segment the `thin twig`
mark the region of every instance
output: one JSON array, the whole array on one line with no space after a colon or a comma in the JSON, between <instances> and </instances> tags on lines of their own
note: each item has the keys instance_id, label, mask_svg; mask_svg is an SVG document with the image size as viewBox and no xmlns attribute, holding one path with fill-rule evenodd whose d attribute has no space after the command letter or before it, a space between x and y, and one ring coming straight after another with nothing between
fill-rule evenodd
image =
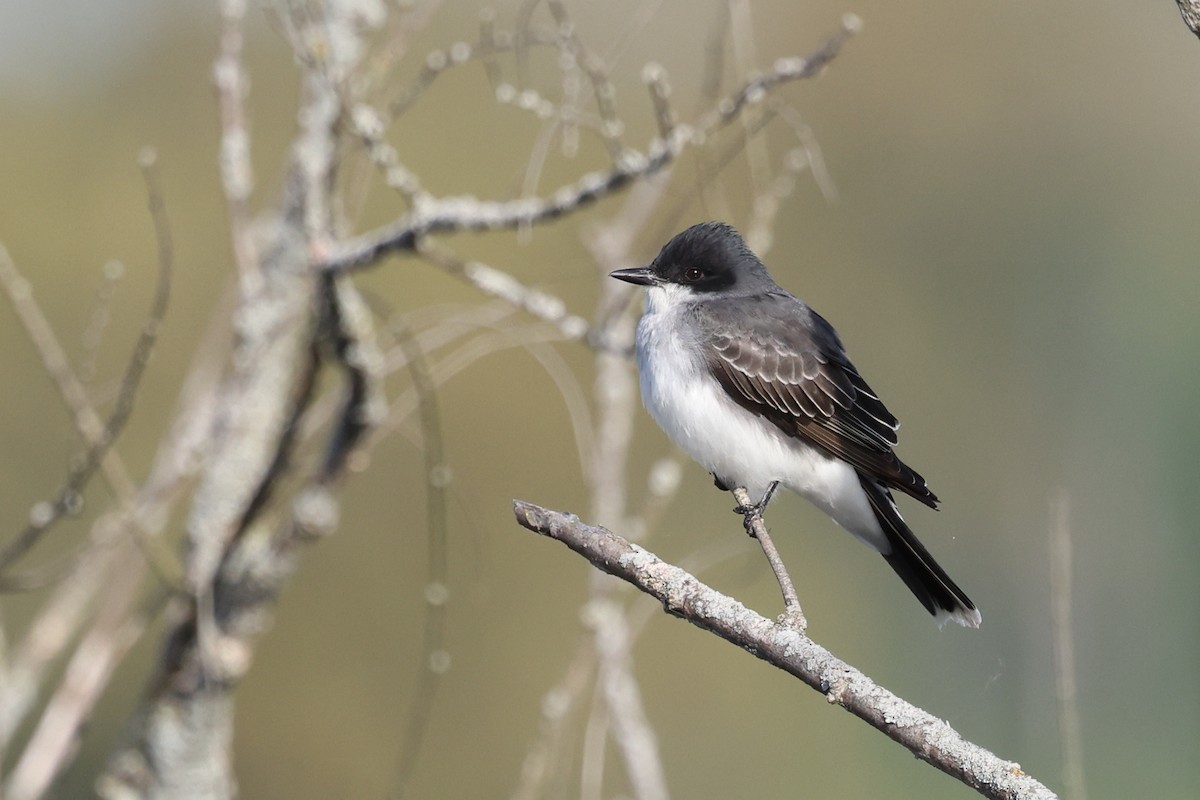
<instances>
[{"instance_id":1,"label":"thin twig","mask_svg":"<svg viewBox=\"0 0 1200 800\"><path fill-rule=\"evenodd\" d=\"M807 622L801 608L793 583L765 525L762 507L752 502L746 489L738 486L731 491L740 506L735 511L743 515L743 521L747 533L758 541L779 584L783 597L788 622L802 632L806 629Z\"/></svg>"},{"instance_id":2,"label":"thin twig","mask_svg":"<svg viewBox=\"0 0 1200 800\"><path fill-rule=\"evenodd\" d=\"M911 751L914 755L994 800L1052 800L1056 795L1012 762L1004 761L985 749L968 741L944 721L894 695L793 627L768 620L702 583L692 575L603 528L584 524L575 516L517 500L512 504L517 522L529 530L560 541L601 570L626 581L660 601L666 611L747 650L755 656L792 675Z\"/></svg>"},{"instance_id":3,"label":"thin twig","mask_svg":"<svg viewBox=\"0 0 1200 800\"><path fill-rule=\"evenodd\" d=\"M88 315L88 321L81 338L83 351L78 373L81 382L89 385L96 376L98 353L110 320L112 303L119 283L126 273L125 265L116 260L111 260L104 265L102 272L102 283L96 292L92 307Z\"/></svg>"},{"instance_id":4,"label":"thin twig","mask_svg":"<svg viewBox=\"0 0 1200 800\"><path fill-rule=\"evenodd\" d=\"M446 461L441 420L435 385L424 356L411 333L401 328L397 331L408 358L408 367L417 396L426 484L428 566L425 592L426 610L420 655L422 662L406 716L407 724L397 763L395 780L391 794L393 798L405 797L423 744L431 715L435 694L450 663L450 656L445 649L445 632L449 589L448 566L448 493L452 472Z\"/></svg>"},{"instance_id":5,"label":"thin twig","mask_svg":"<svg viewBox=\"0 0 1200 800\"><path fill-rule=\"evenodd\" d=\"M677 125L677 118L669 101L671 90L665 71L661 65L652 62L644 66L642 73L642 80L650 94L659 136L663 139L670 139Z\"/></svg>"},{"instance_id":6,"label":"thin twig","mask_svg":"<svg viewBox=\"0 0 1200 800\"><path fill-rule=\"evenodd\" d=\"M816 76L837 54L848 38L858 30L859 21L848 14L840 31L810 56L779 59L772 70L747 81L736 91L718 103L693 126L679 125L669 139L656 139L645 153L626 148L608 171L589 174L545 197L499 202L466 197L432 199L419 211L410 212L393 224L342 243L320 265L321 270L338 272L359 269L372 265L388 253L414 250L423 236L437 232L513 229L558 218L623 189L634 181L654 175L671 163L688 147L704 141L714 131L733 122L748 104L759 102L774 88L785 83Z\"/></svg>"},{"instance_id":7,"label":"thin twig","mask_svg":"<svg viewBox=\"0 0 1200 800\"><path fill-rule=\"evenodd\" d=\"M630 653L633 638L626 610L612 599L617 583L596 574L590 582L586 618L591 619L595 655L597 660L597 695L603 702L595 703L586 728L592 742L611 732L636 799L656 800L668 797L666 776L653 728L645 712ZM632 348L634 333L632 314L607 316L599 312L603 327L595 330L591 342L604 344L595 351L594 402L597 410L596 445L587 473L591 513L596 519L619 521L626 517L628 504L628 458L633 435L637 392L636 384L624 353ZM643 184L628 196L621 213L587 240L601 279L598 309L610 308L624 291L618 282L604 279L609 271L627 261L632 243L652 215L642 212L662 198L663 183ZM603 775L603 745L586 749L582 787L599 794Z\"/></svg>"},{"instance_id":8,"label":"thin twig","mask_svg":"<svg viewBox=\"0 0 1200 800\"><path fill-rule=\"evenodd\" d=\"M607 75L607 69L603 59L588 48L579 36L562 0L547 0L547 5L558 27L562 50L583 72L592 86L593 96L601 121L599 131L605 146L614 160L619 159L624 149L621 138L624 126L618 117L615 101L616 88Z\"/></svg>"},{"instance_id":9,"label":"thin twig","mask_svg":"<svg viewBox=\"0 0 1200 800\"><path fill-rule=\"evenodd\" d=\"M77 632L100 606L115 594L125 594L132 607L134 594L128 590L141 585L147 563L131 543L127 530L138 524L145 526L147 536L158 536L170 518L170 507L180 494L179 488L199 467L216 406L217 367L213 359L205 357L215 348L216 326L211 326L182 388L175 421L158 451L149 475L132 505L103 516L93 525L91 541L96 545L71 578L58 584L50 598L30 624L23 640L14 649L0 694L0 750L11 739L21 721L38 699L39 687L55 673L50 667L65 648L76 640ZM91 658L103 658L105 654L92 650ZM116 648L120 643L110 637L107 645Z\"/></svg>"},{"instance_id":10,"label":"thin twig","mask_svg":"<svg viewBox=\"0 0 1200 800\"><path fill-rule=\"evenodd\" d=\"M49 678L49 667L69 644L79 629L94 610L94 598L111 565L112 556L100 550L94 559L72 576L72 580L62 582L51 597L42 607L21 641L12 648L0 681L0 753L4 752L16 733L18 727L38 697L40 684ZM103 518L96 526L111 524L108 518Z\"/></svg>"},{"instance_id":11,"label":"thin twig","mask_svg":"<svg viewBox=\"0 0 1200 800\"><path fill-rule=\"evenodd\" d=\"M539 325L516 331L489 332L474 338L441 359L431 368L435 384L440 385L491 353L515 347L528 347L531 343L561 340L561 336L555 328ZM373 439L381 439L392 431L415 411L419 401L415 392L410 390L399 397L392 403L386 419L375 431Z\"/></svg>"},{"instance_id":12,"label":"thin twig","mask_svg":"<svg viewBox=\"0 0 1200 800\"><path fill-rule=\"evenodd\" d=\"M837 188L827 167L817 139L811 128L794 108L782 102L771 102L768 107L791 129L804 153L807 167L827 203L835 203L838 199Z\"/></svg>"},{"instance_id":13,"label":"thin twig","mask_svg":"<svg viewBox=\"0 0 1200 800\"><path fill-rule=\"evenodd\" d=\"M630 628L624 609L609 597L597 597L587 603L585 617L594 631L598 665L598 688L603 692L606 722L612 729L613 738L620 750L634 796L640 800L666 800L669 796L664 769L655 735L645 712L638 683L633 671Z\"/></svg>"},{"instance_id":14,"label":"thin twig","mask_svg":"<svg viewBox=\"0 0 1200 800\"><path fill-rule=\"evenodd\" d=\"M583 737L580 747L581 754L580 759L579 800L603 800L603 780L605 771L610 723L606 700L607 696L600 681L596 681L591 694L591 702L584 728ZM592 659L597 660L597 654L592 650Z\"/></svg>"},{"instance_id":15,"label":"thin twig","mask_svg":"<svg viewBox=\"0 0 1200 800\"><path fill-rule=\"evenodd\" d=\"M588 333L588 323L583 318L569 312L565 303L560 299L546 292L525 286L509 273L477 261L465 261L427 241L422 241L419 250L421 256L451 275L473 286L484 294L504 300L511 305L558 327L566 339L581 339Z\"/></svg>"},{"instance_id":16,"label":"thin twig","mask_svg":"<svg viewBox=\"0 0 1200 800\"><path fill-rule=\"evenodd\" d=\"M25 529L0 551L0 572L30 550L51 526L65 514L79 511L83 491L96 471L101 468L121 502L128 505L137 491L122 462L112 449L130 417L143 378L156 345L171 293L174 255L170 226L156 172L157 155L147 147L138 157L147 189L147 201L156 238L158 274L152 305L121 379L114 407L103 424L91 404L81 380L72 369L54 333L7 253L0 247L0 279L38 352L75 418L77 428L87 447L53 500L37 504ZM170 557L135 525L132 530L153 566L169 584L178 570ZM35 582L16 576L4 576L13 588L28 589ZM78 558L68 557L66 564L78 564Z\"/></svg>"},{"instance_id":17,"label":"thin twig","mask_svg":"<svg viewBox=\"0 0 1200 800\"><path fill-rule=\"evenodd\" d=\"M739 124L746 136L745 153L749 180L753 196L758 197L768 190L771 180L771 167L765 140L752 134L758 123L769 111L761 105L755 109L739 116ZM747 74L752 68L757 59L754 43L752 11L750 0L728 0L730 24L730 43L735 67L740 74Z\"/></svg>"},{"instance_id":18,"label":"thin twig","mask_svg":"<svg viewBox=\"0 0 1200 800\"><path fill-rule=\"evenodd\" d=\"M503 84L496 56L501 53L520 52L522 48L532 46L556 47L559 43L556 34L551 30L531 29L523 39L511 33L494 29L494 17L490 22L486 17L481 21L480 40L475 48L466 43L459 43L446 50L433 50L426 56L423 70L412 84L403 88L396 99L388 104L389 115L393 118L402 116L421 98L439 76L451 68L478 60L482 63L494 90L509 84Z\"/></svg>"},{"instance_id":19,"label":"thin twig","mask_svg":"<svg viewBox=\"0 0 1200 800\"><path fill-rule=\"evenodd\" d=\"M209 456L187 518L187 587L195 602L167 628L168 643L153 680L101 779L103 796L232 796L234 780L229 742L233 726L232 691L249 667L255 637L261 632L279 588L295 569L295 551L304 543L335 528L339 506L326 486L309 482L295 497L281 530L260 512L281 478L295 442L298 422L312 397L316 366L313 310L319 289L306 266L326 251L335 229L332 189L338 172L337 124L344 110L330 84L344 77L361 54L358 21L329 7L298 9L293 32L297 58L308 65L304 75L298 133L293 142L281 208L260 252L263 291L242 298L237 314L239 338L221 398L221 408ZM308 10L329 12L320 19L303 17Z\"/></svg>"},{"instance_id":20,"label":"thin twig","mask_svg":"<svg viewBox=\"0 0 1200 800\"><path fill-rule=\"evenodd\" d=\"M79 492L97 468L101 468L118 497L129 498L134 494L134 485L120 457L108 450L114 439L105 435L106 426L91 404L85 388L76 376L58 339L33 296L29 282L19 273L7 250L0 246L0 284L36 350L47 373L51 377L73 418L77 430L87 447L87 454L78 467L73 469L54 500L35 505L26 528L0 550L0 569L5 569L31 549L50 526L65 513L76 510L81 502Z\"/></svg>"},{"instance_id":21,"label":"thin twig","mask_svg":"<svg viewBox=\"0 0 1200 800\"><path fill-rule=\"evenodd\" d=\"M577 708L595 670L594 641L589 638L581 641L562 679L543 696L538 732L522 763L518 784L512 796L513 800L537 800L542 797L567 797L566 791L553 792L546 789L547 785L562 783L555 777L564 774L569 759L566 754L568 740L567 725L571 718L571 712Z\"/></svg>"},{"instance_id":22,"label":"thin twig","mask_svg":"<svg viewBox=\"0 0 1200 800\"><path fill-rule=\"evenodd\" d=\"M21 758L5 786L4 796L9 800L34 800L43 797L75 751L81 730L110 681L116 666L142 634L149 620L146 614L128 614L141 581L124 579L120 591L111 592L105 600L91 629L78 645L67 666L63 681L49 701Z\"/></svg>"},{"instance_id":23,"label":"thin twig","mask_svg":"<svg viewBox=\"0 0 1200 800\"><path fill-rule=\"evenodd\" d=\"M1052 501L1049 549L1049 566L1052 612L1052 634L1055 664L1057 711L1063 769L1064 795L1071 800L1086 800L1087 794L1083 766L1082 730L1078 702L1072 618L1072 555L1069 495L1062 490Z\"/></svg>"}]
</instances>

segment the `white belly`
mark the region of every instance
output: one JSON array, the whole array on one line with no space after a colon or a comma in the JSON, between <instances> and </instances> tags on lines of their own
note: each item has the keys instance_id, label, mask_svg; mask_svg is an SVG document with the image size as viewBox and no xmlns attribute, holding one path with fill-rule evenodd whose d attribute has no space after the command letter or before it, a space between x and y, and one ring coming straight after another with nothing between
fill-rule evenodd
<instances>
[{"instance_id":1,"label":"white belly","mask_svg":"<svg viewBox=\"0 0 1200 800\"><path fill-rule=\"evenodd\" d=\"M889 548L853 467L842 461L828 457L732 401L707 371L696 345L671 334L681 328L672 322L676 309L655 312L652 307L637 325L637 355L641 393L645 407L668 436L693 459L730 486L744 486L754 501L760 500L773 480L806 498L865 543L882 552Z\"/></svg>"}]
</instances>

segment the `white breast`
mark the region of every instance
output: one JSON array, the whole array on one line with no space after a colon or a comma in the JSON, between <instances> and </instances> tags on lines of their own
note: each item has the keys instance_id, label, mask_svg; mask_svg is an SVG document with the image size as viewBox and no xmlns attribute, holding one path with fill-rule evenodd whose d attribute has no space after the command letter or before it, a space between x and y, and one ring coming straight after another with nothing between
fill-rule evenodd
<instances>
[{"instance_id":1,"label":"white breast","mask_svg":"<svg viewBox=\"0 0 1200 800\"><path fill-rule=\"evenodd\" d=\"M772 481L777 481L821 508L855 536L877 550L887 550L886 541L853 468L842 461L825 456L732 401L708 372L698 342L689 338L684 316L688 300L681 287L666 286L649 289L647 311L638 324L636 346L641 392L645 407L668 436L693 459L727 483L744 486L755 501L761 498Z\"/></svg>"}]
</instances>

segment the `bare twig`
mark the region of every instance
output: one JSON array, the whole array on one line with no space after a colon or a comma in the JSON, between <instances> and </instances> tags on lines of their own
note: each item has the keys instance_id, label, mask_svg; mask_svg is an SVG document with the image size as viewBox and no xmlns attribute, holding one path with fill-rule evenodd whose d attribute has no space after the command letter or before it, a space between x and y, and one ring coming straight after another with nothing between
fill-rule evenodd
<instances>
[{"instance_id":1,"label":"bare twig","mask_svg":"<svg viewBox=\"0 0 1200 800\"><path fill-rule=\"evenodd\" d=\"M435 386L423 353L412 334L400 328L400 341L408 357L408 367L417 396L426 483L428 570L425 591L426 611L420 656L423 660L407 713L407 725L398 760L392 797L401 798L406 796L430 717L436 692L450 663L449 653L445 649L445 630L449 592L448 563L448 493L452 472L446 461L440 413Z\"/></svg>"},{"instance_id":2,"label":"bare twig","mask_svg":"<svg viewBox=\"0 0 1200 800\"><path fill-rule=\"evenodd\" d=\"M561 217L624 188L633 181L653 176L671 163L688 147L702 141L712 132L733 122L748 104L759 102L774 88L785 83L816 76L837 54L849 36L859 30L857 17L847 16L840 31L810 56L779 59L771 70L747 81L736 91L721 101L693 126L678 125L668 139L656 139L645 153L626 148L609 171L587 175L545 197L520 199L506 202L486 201L468 197L431 199L422 209L412 211L393 224L350 240L338 246L320 266L325 271L341 272L370 266L389 253L415 250L421 237L438 232L513 229Z\"/></svg>"},{"instance_id":3,"label":"bare twig","mask_svg":"<svg viewBox=\"0 0 1200 800\"><path fill-rule=\"evenodd\" d=\"M40 684L48 678L48 668L67 646L93 610L92 604L96 593L111 564L111 556L102 552L68 581L64 581L42 609L22 640L12 647L0 676L0 754L5 752L17 729L37 698ZM108 519L99 524L110 524Z\"/></svg>"},{"instance_id":4,"label":"bare twig","mask_svg":"<svg viewBox=\"0 0 1200 800\"><path fill-rule=\"evenodd\" d=\"M548 326L529 326L523 330L492 332L476 337L439 360L431 369L435 385L440 385L487 355L499 351L515 347L526 347L541 342L562 340L557 330ZM374 433L373 438L378 439L388 434L416 410L419 400L413 390L403 394L393 402L386 419Z\"/></svg>"},{"instance_id":5,"label":"bare twig","mask_svg":"<svg viewBox=\"0 0 1200 800\"><path fill-rule=\"evenodd\" d=\"M555 783L555 777L565 772L567 741L566 729L572 711L578 707L594 672L595 658L592 639L580 643L562 679L543 696L538 733L522 764L518 785L512 796L514 800L536 800L544 796L560 797L568 795L566 791L549 792L546 785Z\"/></svg>"},{"instance_id":6,"label":"bare twig","mask_svg":"<svg viewBox=\"0 0 1200 800\"><path fill-rule=\"evenodd\" d=\"M121 591L110 593L99 612L96 622L77 647L69 662L62 682L50 700L20 760L6 784L4 796L9 800L34 800L43 796L75 751L79 733L109 682L113 672L130 647L140 638L149 618L143 614L129 615L129 608L140 582L124 580Z\"/></svg>"},{"instance_id":7,"label":"bare twig","mask_svg":"<svg viewBox=\"0 0 1200 800\"><path fill-rule=\"evenodd\" d=\"M365 103L359 102L354 105L349 116L351 127L366 149L367 157L382 174L385 184L404 198L411 207L416 207L426 194L416 174L402 163L396 150L385 138L386 130L385 120L377 110Z\"/></svg>"},{"instance_id":8,"label":"bare twig","mask_svg":"<svg viewBox=\"0 0 1200 800\"><path fill-rule=\"evenodd\" d=\"M434 50L428 54L422 71L411 85L404 87L398 97L388 105L389 115L396 118L407 112L433 84L436 79L448 69L479 60L483 65L494 90L503 85L496 56L501 53L518 51L529 46L556 46L557 38L552 31L530 29L525 37L520 40L509 32L497 30L494 25L494 17L488 19L486 13L481 21L480 42L475 48L466 43L459 43L446 50Z\"/></svg>"},{"instance_id":9,"label":"bare twig","mask_svg":"<svg viewBox=\"0 0 1200 800\"><path fill-rule=\"evenodd\" d=\"M594 630L599 668L599 686L605 699L606 721L613 726L613 737L621 751L634 796L640 800L666 800L669 795L656 739L643 707L640 689L633 672L630 631L624 610L610 598L599 597L590 601L586 607L585 617Z\"/></svg>"},{"instance_id":10,"label":"bare twig","mask_svg":"<svg viewBox=\"0 0 1200 800\"><path fill-rule=\"evenodd\" d=\"M547 5L557 25L563 53L582 69L592 87L594 100L601 120L599 131L610 156L615 160L620 158L624 149L621 138L624 126L618 117L615 102L615 87L609 78L603 59L588 48L579 36L564 4L559 0L547 0Z\"/></svg>"},{"instance_id":11,"label":"bare twig","mask_svg":"<svg viewBox=\"0 0 1200 800\"><path fill-rule=\"evenodd\" d=\"M597 681L593 687L590 706L585 724L581 746L579 789L579 800L602 800L610 721L606 700L608 696L603 690L602 682ZM598 661L598 655L592 650L592 658Z\"/></svg>"},{"instance_id":12,"label":"bare twig","mask_svg":"<svg viewBox=\"0 0 1200 800\"><path fill-rule=\"evenodd\" d=\"M329 283L317 281L308 265L326 254L335 235L339 121L345 112L336 86L347 79L363 55L363 35L372 23L381 23L382 5L332 2L318 6L293 7L283 18L299 58L305 65L298 133L293 142L283 202L260 254L261 291L242 295L237 315L239 340L221 399L221 410L203 480L194 495L188 521L187 584L192 600L172 618L165 652L149 692L131 722L124 742L111 758L100 788L104 796L180 796L224 798L233 795L234 780L230 744L233 726L233 689L248 670L255 642L268 620L278 590L295 569L297 552L304 543L335 530L339 509L329 485L339 476L320 468L293 497L282 520L265 512L291 458L302 416L312 399L319 360L321 326L313 313ZM348 461L339 456L332 462L339 473Z\"/></svg>"},{"instance_id":13,"label":"bare twig","mask_svg":"<svg viewBox=\"0 0 1200 800\"><path fill-rule=\"evenodd\" d=\"M125 266L120 261L112 260L104 265L102 273L102 283L96 292L92 308L88 315L88 321L81 338L83 352L78 372L80 380L85 384L90 384L95 377L99 350L109 323L112 302L121 279L125 276Z\"/></svg>"},{"instance_id":14,"label":"bare twig","mask_svg":"<svg viewBox=\"0 0 1200 800\"><path fill-rule=\"evenodd\" d=\"M1072 617L1072 553L1069 497L1063 490L1053 499L1051 511L1049 567L1052 609L1052 634L1056 671L1056 696L1063 767L1064 795L1071 800L1086 800L1087 794L1083 766L1082 732L1077 692Z\"/></svg>"},{"instance_id":15,"label":"bare twig","mask_svg":"<svg viewBox=\"0 0 1200 800\"><path fill-rule=\"evenodd\" d=\"M700 582L695 577L605 529L584 524L577 517L521 501L513 501L517 523L528 529L562 542L603 571L618 577L662 602L665 610L717 635L794 676L911 751L915 755L988 797L998 800L1049 800L1057 796L1014 763L1002 760L986 749L967 741L947 723L896 696L792 627L768 620Z\"/></svg>"},{"instance_id":16,"label":"bare twig","mask_svg":"<svg viewBox=\"0 0 1200 800\"><path fill-rule=\"evenodd\" d=\"M79 492L97 468L101 468L118 497L129 498L134 494L134 485L122 461L108 449L114 440L105 434L106 426L92 405L85 389L71 367L65 352L34 298L28 281L22 276L4 248L0 245L0 282L36 350L46 371L55 383L75 422L76 428L88 448L79 468L73 469L53 501L36 505L24 530L6 544L0 554L0 569L6 568L32 548L48 528L62 515L78 508L81 501Z\"/></svg>"},{"instance_id":17,"label":"bare twig","mask_svg":"<svg viewBox=\"0 0 1200 800\"><path fill-rule=\"evenodd\" d=\"M129 529L144 529L147 537L156 537L168 522L170 507L179 494L179 486L197 470L215 410L217 376L213 361L205 357L210 347L202 347L182 390L175 424L158 451L149 476L133 503L102 517L94 524L91 539L96 546L68 581L61 581L14 653L0 690L0 750L36 701L39 685L49 678L49 666L74 639L79 628L96 612L96 619L82 640L87 649L77 649L67 673L79 678L62 684L51 703L57 710L53 721L37 725L39 733L28 743L12 773L26 775L33 790L64 768L75 751L76 738L116 666L132 641L141 633L152 608L140 613L133 611L149 563L140 555Z\"/></svg>"},{"instance_id":18,"label":"bare twig","mask_svg":"<svg viewBox=\"0 0 1200 800\"><path fill-rule=\"evenodd\" d=\"M111 449L129 420L141 383L155 347L170 297L174 258L170 227L156 173L156 153L147 147L141 154L140 161L147 188L148 205L155 232L158 252L158 277L150 311L131 354L119 386L115 404L107 419L101 423L80 379L72 369L58 340L7 253L0 247L0 280L64 400L74 415L77 428L87 447L53 500L36 505L24 530L0 551L0 572L25 554L62 515L79 510L83 491L97 470L101 468L122 503L130 504L136 489L123 463ZM146 549L147 556L164 577L178 572L166 555L135 526L133 532ZM32 582L19 576L7 575L0 583L0 592L7 585L14 589L28 589ZM78 558L68 558L66 563L77 564Z\"/></svg>"},{"instance_id":19,"label":"bare twig","mask_svg":"<svg viewBox=\"0 0 1200 800\"><path fill-rule=\"evenodd\" d=\"M734 510L743 515L744 526L748 534L758 541L779 584L783 597L788 622L802 632L806 629L807 623L803 613L792 581L781 558L770 537L763 518L763 508L752 502L746 489L738 486L731 491L740 506Z\"/></svg>"},{"instance_id":20,"label":"bare twig","mask_svg":"<svg viewBox=\"0 0 1200 800\"><path fill-rule=\"evenodd\" d=\"M634 379L624 354L632 348L634 328L631 314L606 315L603 310L614 306L625 291L617 282L603 279L609 271L627 260L634 240L651 216L644 212L662 197L664 182L641 184L628 196L621 212L586 241L596 263L601 283L597 317L601 320L590 341L597 346L593 392L597 411L596 446L587 471L587 483L591 496L591 513L598 519L622 521L627 513L627 464L637 396ZM654 732L644 709L630 654L633 637L626 610L612 599L616 583L597 574L591 582L586 617L592 621L592 642L597 663L597 691L586 729L581 792L598 796L602 789L604 743L610 732L635 795L640 800L667 798L667 783Z\"/></svg>"},{"instance_id":21,"label":"bare twig","mask_svg":"<svg viewBox=\"0 0 1200 800\"><path fill-rule=\"evenodd\" d=\"M754 43L751 3L747 0L728 0L730 24L730 40L734 63L740 74L749 73L757 59ZM761 106L748 113L740 115L739 124L746 133L746 146L745 151L751 187L755 196L761 196L770 184L771 174L766 141L751 134L758 121L768 113L767 109ZM721 214L723 218L729 215Z\"/></svg>"},{"instance_id":22,"label":"bare twig","mask_svg":"<svg viewBox=\"0 0 1200 800\"><path fill-rule=\"evenodd\" d=\"M484 294L501 299L541 320L555 324L566 339L580 339L588 333L588 323L583 318L569 312L562 300L543 291L525 286L510 274L477 261L465 261L445 250L438 248L427 241L422 241L419 251L422 256L449 274L472 285Z\"/></svg>"},{"instance_id":23,"label":"bare twig","mask_svg":"<svg viewBox=\"0 0 1200 800\"><path fill-rule=\"evenodd\" d=\"M827 202L836 202L838 198L837 188L827 168L818 142L810 126L806 124L797 111L784 103L774 102L768 106L790 127L797 139L803 152L805 164Z\"/></svg>"}]
</instances>

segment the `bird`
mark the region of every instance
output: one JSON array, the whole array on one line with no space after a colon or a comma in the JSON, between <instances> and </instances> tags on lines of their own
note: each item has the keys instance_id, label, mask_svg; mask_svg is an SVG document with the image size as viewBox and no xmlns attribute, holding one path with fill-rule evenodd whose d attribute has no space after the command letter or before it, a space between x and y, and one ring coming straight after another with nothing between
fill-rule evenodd
<instances>
[{"instance_id":1,"label":"bird","mask_svg":"<svg viewBox=\"0 0 1200 800\"><path fill-rule=\"evenodd\" d=\"M713 221L694 225L670 239L648 266L614 270L610 277L647 288L645 310L636 327L635 350L643 406L672 441L711 474L718 489L745 488L760 512L780 485L805 498L863 543L877 551L940 625L948 621L976 629L982 620L979 610L924 547L901 516L892 492L902 493L935 510L940 502L923 477L896 456L898 421L856 369L832 325L800 299L781 287L732 225Z\"/></svg>"}]
</instances>

